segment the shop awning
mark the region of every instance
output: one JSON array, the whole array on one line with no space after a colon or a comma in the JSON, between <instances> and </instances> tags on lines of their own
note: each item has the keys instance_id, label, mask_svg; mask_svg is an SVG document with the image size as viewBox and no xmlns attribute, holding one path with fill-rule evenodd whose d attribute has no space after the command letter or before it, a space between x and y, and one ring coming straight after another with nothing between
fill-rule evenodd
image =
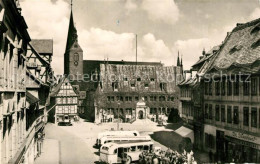
<instances>
[{"instance_id":1,"label":"shop awning","mask_svg":"<svg viewBox=\"0 0 260 164\"><path fill-rule=\"evenodd\" d=\"M190 138L192 143L194 143L194 134L193 130L190 129L183 126L180 127L180 128L175 131L177 133L183 137L187 137Z\"/></svg>"}]
</instances>

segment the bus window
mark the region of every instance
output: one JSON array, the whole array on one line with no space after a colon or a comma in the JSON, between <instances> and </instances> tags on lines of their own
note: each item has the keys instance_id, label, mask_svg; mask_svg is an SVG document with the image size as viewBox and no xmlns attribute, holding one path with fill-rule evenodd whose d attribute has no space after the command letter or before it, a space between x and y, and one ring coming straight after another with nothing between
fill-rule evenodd
<instances>
[{"instance_id":1,"label":"bus window","mask_svg":"<svg viewBox=\"0 0 260 164\"><path fill-rule=\"evenodd\" d=\"M150 150L153 150L153 145L150 145Z\"/></svg>"},{"instance_id":2,"label":"bus window","mask_svg":"<svg viewBox=\"0 0 260 164\"><path fill-rule=\"evenodd\" d=\"M136 146L131 146L131 152L137 151L136 150Z\"/></svg>"},{"instance_id":3,"label":"bus window","mask_svg":"<svg viewBox=\"0 0 260 164\"><path fill-rule=\"evenodd\" d=\"M147 145L145 145L143 150L149 150L149 146Z\"/></svg>"},{"instance_id":4,"label":"bus window","mask_svg":"<svg viewBox=\"0 0 260 164\"><path fill-rule=\"evenodd\" d=\"M143 145L141 145L136 148L140 151L143 150Z\"/></svg>"},{"instance_id":5,"label":"bus window","mask_svg":"<svg viewBox=\"0 0 260 164\"><path fill-rule=\"evenodd\" d=\"M114 154L117 154L117 149L115 149L114 152Z\"/></svg>"},{"instance_id":6,"label":"bus window","mask_svg":"<svg viewBox=\"0 0 260 164\"><path fill-rule=\"evenodd\" d=\"M123 152L128 152L129 148L124 148Z\"/></svg>"}]
</instances>

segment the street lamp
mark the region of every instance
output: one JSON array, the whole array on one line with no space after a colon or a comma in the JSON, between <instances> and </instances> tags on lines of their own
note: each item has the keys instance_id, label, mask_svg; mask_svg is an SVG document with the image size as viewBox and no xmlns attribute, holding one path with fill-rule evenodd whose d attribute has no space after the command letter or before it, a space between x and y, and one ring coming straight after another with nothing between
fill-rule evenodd
<instances>
[{"instance_id":1,"label":"street lamp","mask_svg":"<svg viewBox=\"0 0 260 164\"><path fill-rule=\"evenodd\" d=\"M119 109L120 105L120 101L119 99L117 105L118 103L118 114L117 112L118 117L117 126L117 130L119 130Z\"/></svg>"}]
</instances>

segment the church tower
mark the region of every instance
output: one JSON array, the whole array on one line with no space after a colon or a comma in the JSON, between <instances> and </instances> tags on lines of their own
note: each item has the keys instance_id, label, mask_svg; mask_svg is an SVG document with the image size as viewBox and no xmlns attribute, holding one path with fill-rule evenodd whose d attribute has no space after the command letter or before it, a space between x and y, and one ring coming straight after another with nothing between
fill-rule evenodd
<instances>
[{"instance_id":1,"label":"church tower","mask_svg":"<svg viewBox=\"0 0 260 164\"><path fill-rule=\"evenodd\" d=\"M76 28L74 24L72 8L72 3L71 5L71 10L69 26L68 32L67 39L66 47L64 57L64 74L69 76L70 78L74 77L73 78L72 80L76 80L83 76L83 51L78 43L78 37Z\"/></svg>"}]
</instances>

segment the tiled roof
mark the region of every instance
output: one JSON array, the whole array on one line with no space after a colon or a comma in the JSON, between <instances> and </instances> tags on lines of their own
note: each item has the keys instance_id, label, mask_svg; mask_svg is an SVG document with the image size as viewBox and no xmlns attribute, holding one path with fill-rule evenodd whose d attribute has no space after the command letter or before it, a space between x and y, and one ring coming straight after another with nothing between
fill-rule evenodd
<instances>
[{"instance_id":1,"label":"tiled roof","mask_svg":"<svg viewBox=\"0 0 260 164\"><path fill-rule=\"evenodd\" d=\"M228 35L218 53L215 58L214 62L212 62L211 70L213 67L217 70L222 70L230 68L231 66L240 67L247 66L251 65L260 59L260 18L244 24L238 24L232 31L230 35Z\"/></svg>"},{"instance_id":2,"label":"tiled roof","mask_svg":"<svg viewBox=\"0 0 260 164\"><path fill-rule=\"evenodd\" d=\"M192 67L193 67L207 60L211 57L212 57L212 56L214 52L214 51L218 51L220 47L219 44L218 46L214 46L211 50L206 53L206 55L205 55L195 63Z\"/></svg>"},{"instance_id":3,"label":"tiled roof","mask_svg":"<svg viewBox=\"0 0 260 164\"><path fill-rule=\"evenodd\" d=\"M34 48L35 48L37 52L41 54L44 53L52 54L53 52L53 40L51 39L34 39L30 42L31 44Z\"/></svg>"}]
</instances>

